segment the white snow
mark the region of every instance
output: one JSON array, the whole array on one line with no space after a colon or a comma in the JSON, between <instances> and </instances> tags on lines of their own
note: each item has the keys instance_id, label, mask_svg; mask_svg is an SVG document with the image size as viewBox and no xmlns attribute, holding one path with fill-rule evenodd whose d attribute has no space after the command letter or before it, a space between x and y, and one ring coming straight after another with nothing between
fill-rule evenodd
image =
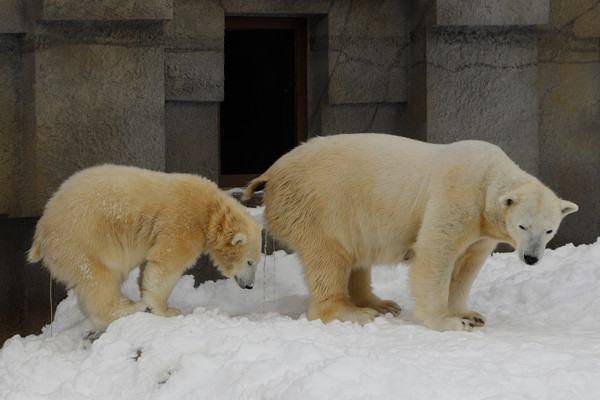
<instances>
[{"instance_id":1,"label":"white snow","mask_svg":"<svg viewBox=\"0 0 600 400\"><path fill-rule=\"evenodd\" d=\"M364 326L337 322L326 325L306 318L309 297L298 258L280 251L261 262L254 290L242 290L232 281L207 282L194 289L192 276L183 276L170 297L170 305L181 309L185 315L168 319L142 312L114 322L96 341L84 338L91 327L80 312L72 292L58 307L53 325L45 327L42 334L9 339L0 351L0 399L15 399L325 399L600 399L600 240L591 245L569 246L547 251L541 263L533 267L521 264L513 252L490 256L475 283L469 299L472 307L488 318L485 327L470 332L433 332L412 320L413 303L408 283L408 267L373 267L374 289L380 297L394 300L404 308L399 318L387 314ZM128 297L139 298L136 270L123 286ZM261 210L250 210L259 218Z\"/></svg>"}]
</instances>

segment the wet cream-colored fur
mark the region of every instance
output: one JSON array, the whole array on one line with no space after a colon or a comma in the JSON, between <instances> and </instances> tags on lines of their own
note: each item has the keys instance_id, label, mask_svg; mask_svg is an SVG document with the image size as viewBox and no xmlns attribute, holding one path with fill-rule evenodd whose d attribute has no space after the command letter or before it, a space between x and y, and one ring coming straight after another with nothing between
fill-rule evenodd
<instances>
[{"instance_id":1,"label":"wet cream-colored fur","mask_svg":"<svg viewBox=\"0 0 600 400\"><path fill-rule=\"evenodd\" d=\"M523 261L533 265L541 258L546 244L554 235L563 217L577 210L576 204L562 200L535 178L521 170L496 146L482 141L467 141L446 145L429 144L400 137L380 134L347 134L313 139L284 155L262 175L251 182L244 197L265 188L265 218L271 232L298 253L303 263L310 293L309 319L369 322L379 313L400 313L400 308L396 303L379 299L372 291L370 269L371 265L407 263L411 266L411 284L416 303L413 315L431 330L469 330L484 323L484 318L467 307L467 296L481 265L499 241L514 245Z\"/></svg>"},{"instance_id":2,"label":"wet cream-colored fur","mask_svg":"<svg viewBox=\"0 0 600 400\"><path fill-rule=\"evenodd\" d=\"M82 312L91 318L96 327L103 330L115 319L140 311L148 310L158 315L168 316L179 315L179 310L166 307L169 295L185 269L193 265L201 253L208 253L221 272L244 288L252 288L257 263L260 259L261 229L241 204L217 188L215 184L202 177L186 174L170 174L123 166L105 165L80 171L65 181L49 201L37 225L33 243L28 255L30 263L42 260L55 279L74 289ZM132 302L121 293L120 284L136 266L142 267L140 276L141 302Z\"/></svg>"}]
</instances>

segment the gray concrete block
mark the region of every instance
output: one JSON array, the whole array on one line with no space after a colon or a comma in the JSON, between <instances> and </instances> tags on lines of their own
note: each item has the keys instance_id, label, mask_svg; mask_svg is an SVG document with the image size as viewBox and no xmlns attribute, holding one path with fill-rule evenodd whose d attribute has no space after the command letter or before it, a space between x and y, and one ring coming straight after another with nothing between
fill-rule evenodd
<instances>
[{"instance_id":1,"label":"gray concrete block","mask_svg":"<svg viewBox=\"0 0 600 400\"><path fill-rule=\"evenodd\" d=\"M19 215L20 209L19 181L22 145L20 131L20 119L21 115L20 104L21 62L21 41L16 35L8 34L0 34L0 147L0 216L14 216Z\"/></svg>"},{"instance_id":2,"label":"gray concrete block","mask_svg":"<svg viewBox=\"0 0 600 400\"><path fill-rule=\"evenodd\" d=\"M537 54L534 34L527 32L479 30L462 30L437 28L431 30L428 36L427 57L427 141L445 143L468 139L481 139L500 145L522 168L535 175L538 171L537 115L538 111L537 94Z\"/></svg>"},{"instance_id":3,"label":"gray concrete block","mask_svg":"<svg viewBox=\"0 0 600 400\"><path fill-rule=\"evenodd\" d=\"M330 37L329 57L330 63L329 100L330 104L389 102L401 102L407 100L407 63L408 49L406 37L390 38Z\"/></svg>"},{"instance_id":4,"label":"gray concrete block","mask_svg":"<svg viewBox=\"0 0 600 400\"><path fill-rule=\"evenodd\" d=\"M132 165L159 170L165 169L164 142L164 60L162 47L148 45L147 38L135 44L129 42L132 38L122 37L128 46L119 45L118 38L129 30L118 32L111 29L109 37L104 37L97 31L95 35L88 31L83 37L93 36L92 43L82 43L80 39L71 41L66 37L58 44L59 31L53 31L54 42L46 42L40 38L37 43L44 44L36 50L34 59L29 60L33 65L35 110L33 115L29 115L31 138L27 141L29 149L24 185L31 184L23 193L26 215L33 216L41 214L44 204L64 179L77 170L100 163L112 163ZM143 30L138 34L144 37ZM154 32L145 32L151 36Z\"/></svg>"},{"instance_id":5,"label":"gray concrete block","mask_svg":"<svg viewBox=\"0 0 600 400\"><path fill-rule=\"evenodd\" d=\"M409 42L406 23L407 8L404 3L390 0L367 1L363 0L354 2L337 1L332 3L332 8L328 19L329 41L329 104L389 102L405 102L408 96L407 81Z\"/></svg>"},{"instance_id":6,"label":"gray concrete block","mask_svg":"<svg viewBox=\"0 0 600 400\"><path fill-rule=\"evenodd\" d=\"M283 1L279 0L222 0L223 7L227 13L231 14L240 15L246 14L247 15L265 14L269 16L277 15L286 16L291 16L313 14L325 14L329 12L331 2L326 0L287 0Z\"/></svg>"},{"instance_id":7,"label":"gray concrete block","mask_svg":"<svg viewBox=\"0 0 600 400\"><path fill-rule=\"evenodd\" d=\"M329 15L329 34L332 36L337 36L371 38L378 38L406 36L406 23L408 11L406 2L394 0L356 0L352 1L336 0L331 3L331 9Z\"/></svg>"},{"instance_id":8,"label":"gray concrete block","mask_svg":"<svg viewBox=\"0 0 600 400\"><path fill-rule=\"evenodd\" d=\"M548 24L539 27L540 30L554 30L571 31L578 37L599 37L598 32L600 29L600 5L597 0L579 0L575 1L569 0L550 0L550 16Z\"/></svg>"},{"instance_id":9,"label":"gray concrete block","mask_svg":"<svg viewBox=\"0 0 600 400\"><path fill-rule=\"evenodd\" d=\"M553 242L553 246L567 243L592 243L596 241L600 227L600 188L596 183L600 176L600 44L598 37L594 41L571 34L578 24L574 23L556 31L546 31L538 40L540 59L539 69L540 169L541 179L561 196L578 204L580 208L578 212L567 217ZM586 18L586 13L582 12L578 18ZM589 15L594 15L594 11L590 8Z\"/></svg>"},{"instance_id":10,"label":"gray concrete block","mask_svg":"<svg viewBox=\"0 0 600 400\"><path fill-rule=\"evenodd\" d=\"M385 133L399 135L404 135L400 128L400 120L403 109L403 103L384 103L382 104L347 104L326 106L322 113L322 135L326 136L341 133L351 133L368 132Z\"/></svg>"},{"instance_id":11,"label":"gray concrete block","mask_svg":"<svg viewBox=\"0 0 600 400\"><path fill-rule=\"evenodd\" d=\"M436 24L441 25L469 26L497 25L539 25L548 23L549 19L549 0L436 0Z\"/></svg>"},{"instance_id":12,"label":"gray concrete block","mask_svg":"<svg viewBox=\"0 0 600 400\"><path fill-rule=\"evenodd\" d=\"M223 6L219 0L205 0L201 1L193 0L173 0L173 19L164 23L165 39L165 47L168 51L183 50L188 50L197 52L201 50L209 50L211 51L222 50L223 46L224 30L224 11Z\"/></svg>"},{"instance_id":13,"label":"gray concrete block","mask_svg":"<svg viewBox=\"0 0 600 400\"><path fill-rule=\"evenodd\" d=\"M165 96L166 100L209 102L223 101L224 97L224 55L223 51L204 51L196 52L189 51L185 52L165 52Z\"/></svg>"},{"instance_id":14,"label":"gray concrete block","mask_svg":"<svg viewBox=\"0 0 600 400\"><path fill-rule=\"evenodd\" d=\"M0 33L22 33L26 31L26 6L24 1L18 0L2 0L0 3Z\"/></svg>"},{"instance_id":15,"label":"gray concrete block","mask_svg":"<svg viewBox=\"0 0 600 400\"><path fill-rule=\"evenodd\" d=\"M219 136L218 103L203 103L166 101L165 141L166 149L166 171L171 172L180 172L197 174L217 182L219 174Z\"/></svg>"},{"instance_id":16,"label":"gray concrete block","mask_svg":"<svg viewBox=\"0 0 600 400\"><path fill-rule=\"evenodd\" d=\"M41 0L42 10L42 14L41 18L44 20L105 20L109 21L120 20L167 20L172 18L172 0L109 0L105 1L91 0Z\"/></svg>"},{"instance_id":17,"label":"gray concrete block","mask_svg":"<svg viewBox=\"0 0 600 400\"><path fill-rule=\"evenodd\" d=\"M165 23L165 94L167 100L209 102L222 101L224 96L224 9L218 0L208 0L200 2L191 0L175 0L173 6L174 20Z\"/></svg>"}]
</instances>

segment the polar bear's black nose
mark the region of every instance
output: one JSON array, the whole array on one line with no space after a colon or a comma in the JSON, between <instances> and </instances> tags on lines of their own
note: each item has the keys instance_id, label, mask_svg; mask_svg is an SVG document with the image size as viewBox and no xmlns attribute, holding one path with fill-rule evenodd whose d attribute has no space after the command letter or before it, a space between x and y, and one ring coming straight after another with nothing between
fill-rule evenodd
<instances>
[{"instance_id":1,"label":"polar bear's black nose","mask_svg":"<svg viewBox=\"0 0 600 400\"><path fill-rule=\"evenodd\" d=\"M537 263L538 262L538 258L533 256L527 255L524 256L524 261L529 265L533 265Z\"/></svg>"}]
</instances>

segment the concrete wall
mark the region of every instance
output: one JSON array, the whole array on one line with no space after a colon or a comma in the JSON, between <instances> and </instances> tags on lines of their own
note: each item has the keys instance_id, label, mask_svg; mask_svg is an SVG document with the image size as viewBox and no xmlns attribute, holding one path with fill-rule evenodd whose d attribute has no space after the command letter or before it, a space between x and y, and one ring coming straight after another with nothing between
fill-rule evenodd
<instances>
[{"instance_id":1,"label":"concrete wall","mask_svg":"<svg viewBox=\"0 0 600 400\"><path fill-rule=\"evenodd\" d=\"M174 0L173 5L173 19L165 24L165 44L166 154L166 170L200 174L217 182L219 174L219 132L218 105L224 98L224 9L218 0L209 0L200 2L191 0Z\"/></svg>"},{"instance_id":2,"label":"concrete wall","mask_svg":"<svg viewBox=\"0 0 600 400\"><path fill-rule=\"evenodd\" d=\"M482 139L498 144L523 168L539 178L563 197L580 204L580 211L565 220L551 246L558 246L568 242L587 243L594 242L600 233L600 197L594 181L600 176L600 77L599 54L600 6L597 1L574 2L558 0L515 1L501 0L489 2L439 0L412 2L410 13L411 59L409 72L411 84L403 120L407 135L421 140L444 143L464 139Z\"/></svg>"},{"instance_id":3,"label":"concrete wall","mask_svg":"<svg viewBox=\"0 0 600 400\"><path fill-rule=\"evenodd\" d=\"M402 104L407 100L407 79L409 39L406 25L408 8L406 2L385 0L381 1L359 0L355 1L333 1L328 17L328 50L329 56L328 101L323 109L322 134L327 135L346 132L381 132L395 134L401 134L400 118L403 108Z\"/></svg>"},{"instance_id":4,"label":"concrete wall","mask_svg":"<svg viewBox=\"0 0 600 400\"><path fill-rule=\"evenodd\" d=\"M501 1L485 2L439 0L435 2L420 1L413 3L412 43L411 92L406 115L410 136L431 142L444 143L467 139L481 139L500 145L519 165L530 173L537 174L539 164L537 88L537 49L534 26L548 20L548 1Z\"/></svg>"},{"instance_id":5,"label":"concrete wall","mask_svg":"<svg viewBox=\"0 0 600 400\"><path fill-rule=\"evenodd\" d=\"M27 147L31 152L26 162L35 162L27 175L22 194L23 214L29 216L39 215L46 200L66 177L84 167L106 162L135 165L153 169L165 170L164 119L164 86L163 79L164 63L161 26L153 23L117 23L107 24L92 22L46 22L37 24L33 40L34 52L31 56L34 82L27 82L27 90L31 90L36 112L24 116L31 119L31 141Z\"/></svg>"},{"instance_id":6,"label":"concrete wall","mask_svg":"<svg viewBox=\"0 0 600 400\"><path fill-rule=\"evenodd\" d=\"M445 143L467 139L480 139L498 144L529 173L537 174L538 168L537 70L536 66L537 54L535 36L530 29L514 29L447 27L436 26L429 29L427 40L427 141Z\"/></svg>"},{"instance_id":7,"label":"concrete wall","mask_svg":"<svg viewBox=\"0 0 600 400\"><path fill-rule=\"evenodd\" d=\"M21 60L22 36L0 33L0 94L0 141L0 189L0 215L18 215L20 211L20 203L18 179L15 179L15 174L20 170L21 156L21 143L20 126L21 115L20 104Z\"/></svg>"},{"instance_id":8,"label":"concrete wall","mask_svg":"<svg viewBox=\"0 0 600 400\"><path fill-rule=\"evenodd\" d=\"M600 127L600 2L588 0L574 2L566 0L550 0L550 22L538 29L537 36L539 59L537 66L538 72L538 84L540 161L539 170L541 179L559 194L577 203L580 208L579 212L568 217L559 232L557 244L566 242L583 243L593 243L600 234Z\"/></svg>"},{"instance_id":9,"label":"concrete wall","mask_svg":"<svg viewBox=\"0 0 600 400\"><path fill-rule=\"evenodd\" d=\"M583 205L576 217L588 233L579 235L574 227L565 230L576 241L590 241L598 233L598 197L593 188L583 190L598 173L597 141L598 125L598 3L590 0L574 3L564 0L497 0L489 2L441 0L351 0L289 2L278 0L164 0L107 2L64 0L4 0L0 5L0 125L3 145L0 156L0 212L15 217L39 215L49 196L68 175L81 168L101 162L125 163L161 170L192 172L218 179L218 106L224 96L223 53L225 15L302 16L308 21L308 137L346 132L376 131L404 135L433 142L447 142L474 137L498 143L525 169L539 176L560 194Z\"/></svg>"},{"instance_id":10,"label":"concrete wall","mask_svg":"<svg viewBox=\"0 0 600 400\"><path fill-rule=\"evenodd\" d=\"M432 142L450 142L474 137L499 144L516 162L554 189L559 195L580 204L580 212L567 217L552 245L592 243L600 233L600 120L600 3L596 0L410 0L143 0L100 1L90 0L2 0L0 8L0 216L7 217L0 226L0 271L4 282L14 281L20 287L3 287L2 308L26 307L25 288L44 293L48 278L37 265L23 271L23 252L29 246L33 223L27 216L39 216L46 201L64 179L78 169L104 162L130 164L160 170L190 172L218 179L218 107L224 96L224 22L226 16L286 16L307 18L308 136L367 131L398 134ZM199 280L218 277L204 258L194 271ZM23 327L22 314L11 315L0 326ZM17 295L17 304L6 304Z\"/></svg>"},{"instance_id":11,"label":"concrete wall","mask_svg":"<svg viewBox=\"0 0 600 400\"><path fill-rule=\"evenodd\" d=\"M145 2L123 1L116 5L108 2L47 0L36 2L10 0L2 3L0 16L0 79L2 92L0 121L3 143L7 144L0 155L0 184L9 189L0 195L0 213L15 217L40 215L45 203L62 181L76 170L103 162L130 164L155 169L165 169L164 100L164 41L163 20L171 17L170 1L161 0Z\"/></svg>"}]
</instances>

